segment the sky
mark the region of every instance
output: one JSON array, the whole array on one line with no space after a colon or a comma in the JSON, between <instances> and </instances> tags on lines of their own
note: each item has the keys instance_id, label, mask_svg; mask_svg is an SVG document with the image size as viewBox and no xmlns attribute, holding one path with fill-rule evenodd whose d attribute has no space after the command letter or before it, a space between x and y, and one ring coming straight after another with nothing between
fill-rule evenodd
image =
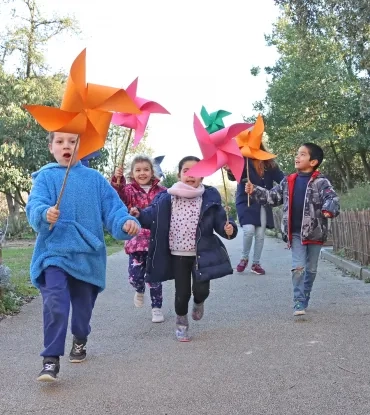
<instances>
[{"instance_id":1,"label":"sky","mask_svg":"<svg viewBox=\"0 0 370 415\"><path fill-rule=\"evenodd\" d=\"M279 13L272 0L227 0L188 0L184 1L164 0L107 0L96 2L88 0L38 0L42 10L48 15L73 15L80 24L82 36L62 35L50 42L46 52L47 62L55 71L61 69L68 73L72 62L83 49L87 47L87 82L125 88L138 76L138 96L156 101L168 109L171 115L153 114L150 119L148 143L154 150L154 156L166 155L161 167L165 170L173 170L181 158L188 155L202 156L193 129L194 112L199 116L202 104L211 112L222 109L233 113L224 120L226 126L243 121L242 115L253 116L252 103L264 98L267 78L263 73L257 77L250 76L250 68L256 66L263 67L274 64L278 56L274 48L266 46L264 35L270 33ZM222 176L216 174L210 178L212 183Z\"/></svg>"}]
</instances>

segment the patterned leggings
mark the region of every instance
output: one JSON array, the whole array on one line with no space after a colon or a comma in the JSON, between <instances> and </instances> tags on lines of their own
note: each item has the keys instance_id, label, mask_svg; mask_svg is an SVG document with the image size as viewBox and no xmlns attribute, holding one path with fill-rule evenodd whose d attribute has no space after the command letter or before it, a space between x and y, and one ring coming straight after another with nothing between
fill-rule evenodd
<instances>
[{"instance_id":1,"label":"patterned leggings","mask_svg":"<svg viewBox=\"0 0 370 415\"><path fill-rule=\"evenodd\" d=\"M146 263L148 252L136 252L129 255L129 265L128 269L129 275L129 282L135 289L139 293L145 293L145 281ZM150 289L151 302L152 308L161 308L163 300L162 291L162 283L148 283L148 286Z\"/></svg>"}]
</instances>

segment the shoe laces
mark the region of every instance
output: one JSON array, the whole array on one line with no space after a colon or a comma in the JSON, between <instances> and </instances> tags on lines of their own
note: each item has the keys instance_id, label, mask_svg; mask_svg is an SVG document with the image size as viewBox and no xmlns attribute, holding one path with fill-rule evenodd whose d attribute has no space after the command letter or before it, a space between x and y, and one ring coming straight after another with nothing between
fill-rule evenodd
<instances>
[{"instance_id":1,"label":"shoe laces","mask_svg":"<svg viewBox=\"0 0 370 415\"><path fill-rule=\"evenodd\" d=\"M54 363L45 363L44 366L44 370L47 371L54 371L54 370L56 366L56 364Z\"/></svg>"},{"instance_id":2,"label":"shoe laces","mask_svg":"<svg viewBox=\"0 0 370 415\"><path fill-rule=\"evenodd\" d=\"M85 344L81 343L83 344L80 344L74 343L74 352L79 353L83 352L85 347Z\"/></svg>"},{"instance_id":3,"label":"shoe laces","mask_svg":"<svg viewBox=\"0 0 370 415\"><path fill-rule=\"evenodd\" d=\"M153 315L157 316L161 316L162 314L161 310L159 309L154 309L156 308L152 309L152 311Z\"/></svg>"}]
</instances>

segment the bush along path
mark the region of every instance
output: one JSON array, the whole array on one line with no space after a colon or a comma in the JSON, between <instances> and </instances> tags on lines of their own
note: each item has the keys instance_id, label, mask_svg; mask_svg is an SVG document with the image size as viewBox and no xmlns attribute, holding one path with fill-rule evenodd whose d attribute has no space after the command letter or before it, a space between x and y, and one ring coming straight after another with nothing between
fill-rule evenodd
<instances>
[{"instance_id":1,"label":"bush along path","mask_svg":"<svg viewBox=\"0 0 370 415\"><path fill-rule=\"evenodd\" d=\"M9 314L13 314L18 312L23 304L35 298L38 292L31 284L29 278L29 266L33 250L33 246L29 247L5 248L1 249L2 254L0 259L1 263L0 268L0 319Z\"/></svg>"}]
</instances>

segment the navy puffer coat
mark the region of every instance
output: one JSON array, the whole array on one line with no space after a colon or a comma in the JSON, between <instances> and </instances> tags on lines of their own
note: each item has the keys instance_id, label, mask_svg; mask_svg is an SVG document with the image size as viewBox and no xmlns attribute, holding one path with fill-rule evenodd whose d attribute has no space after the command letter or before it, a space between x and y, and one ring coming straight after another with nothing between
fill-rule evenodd
<instances>
[{"instance_id":1,"label":"navy puffer coat","mask_svg":"<svg viewBox=\"0 0 370 415\"><path fill-rule=\"evenodd\" d=\"M224 230L226 222L226 214L224 209L221 204L221 198L219 192L214 187L206 186L202 198L202 203L199 221L196 234L196 257L195 266L193 271L196 279L200 281L205 281L222 277L233 273L233 271L227 251L224 245L221 241L214 233L215 230L223 238L228 238ZM150 229L151 235L147 261L146 276L146 282L161 282L175 278L171 265L171 254L169 246L169 233L171 217L171 196L166 190L156 196L149 207L140 211L140 215L138 219L143 228ZM228 221L234 226L234 232L230 239L235 238L238 231L237 226L233 220Z\"/></svg>"}]
</instances>

